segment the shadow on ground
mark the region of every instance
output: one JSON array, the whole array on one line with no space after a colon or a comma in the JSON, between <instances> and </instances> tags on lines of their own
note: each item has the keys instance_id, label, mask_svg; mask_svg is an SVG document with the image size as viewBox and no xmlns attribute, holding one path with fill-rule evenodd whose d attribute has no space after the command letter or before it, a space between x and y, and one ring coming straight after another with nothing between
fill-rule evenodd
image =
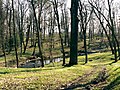
<instances>
[{"instance_id":1,"label":"shadow on ground","mask_svg":"<svg viewBox=\"0 0 120 90\"><path fill-rule=\"evenodd\" d=\"M113 80L113 81L103 88L103 90L114 90L114 87L120 85L120 76L117 77L117 78ZM116 90L120 90L120 86L119 88L118 86ZM118 72L118 76L119 74L120 72Z\"/></svg>"},{"instance_id":2,"label":"shadow on ground","mask_svg":"<svg viewBox=\"0 0 120 90\"><path fill-rule=\"evenodd\" d=\"M71 83L61 86L61 89L64 90L72 90L76 89L83 90L91 90L95 87L100 85L99 84L105 84L106 82L106 80L108 77L106 70L106 68L104 68L101 70L100 70L98 75L97 75L91 80L88 79L87 81L87 78L92 77L94 76L92 75L97 73L98 72L95 73L95 67L94 70L91 71L91 72L80 77ZM104 87L102 86L104 85L100 86L102 88Z\"/></svg>"}]
</instances>

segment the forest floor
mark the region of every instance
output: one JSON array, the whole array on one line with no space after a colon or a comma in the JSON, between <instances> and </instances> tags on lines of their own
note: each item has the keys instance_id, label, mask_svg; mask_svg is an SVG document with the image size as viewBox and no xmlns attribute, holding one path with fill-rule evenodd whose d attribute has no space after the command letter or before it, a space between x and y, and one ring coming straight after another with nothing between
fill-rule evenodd
<instances>
[{"instance_id":1,"label":"forest floor","mask_svg":"<svg viewBox=\"0 0 120 90\"><path fill-rule=\"evenodd\" d=\"M86 64L84 64L84 56L79 56L78 59L79 60L78 65L75 65L70 67L66 67L62 66L62 62L56 63L54 63L54 67L52 63L48 65L44 65L46 66L43 68L7 68L1 67L0 70L0 90L120 90L120 74L119 76L120 70L120 61L119 61L116 63L114 63L113 56L110 52L104 52L102 53L95 53L88 55L89 62ZM68 61L70 60L66 59L66 63L68 63Z\"/></svg>"},{"instance_id":2,"label":"forest floor","mask_svg":"<svg viewBox=\"0 0 120 90\"><path fill-rule=\"evenodd\" d=\"M93 66L93 68L89 71L85 72L85 74L84 75L79 77L67 84L63 86L62 85L60 89L69 90L77 89L78 90L91 90L96 88L97 89L103 89L105 85L106 83L107 85L105 78L106 80L107 74L106 67L102 66L97 67L99 66ZM100 69L101 68L103 69Z\"/></svg>"}]
</instances>

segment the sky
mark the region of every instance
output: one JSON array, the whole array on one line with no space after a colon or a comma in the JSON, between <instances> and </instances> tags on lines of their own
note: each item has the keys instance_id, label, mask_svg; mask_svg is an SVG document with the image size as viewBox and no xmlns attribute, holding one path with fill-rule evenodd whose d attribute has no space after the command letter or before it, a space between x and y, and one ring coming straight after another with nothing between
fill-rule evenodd
<instances>
[{"instance_id":1,"label":"sky","mask_svg":"<svg viewBox=\"0 0 120 90\"><path fill-rule=\"evenodd\" d=\"M67 0L67 7L70 8L71 6L71 0ZM120 0L112 0L116 3L119 3L120 5ZM107 1L108 0L106 0L106 1Z\"/></svg>"},{"instance_id":2,"label":"sky","mask_svg":"<svg viewBox=\"0 0 120 90\"><path fill-rule=\"evenodd\" d=\"M67 0L67 8L70 8L71 6L71 0Z\"/></svg>"},{"instance_id":3,"label":"sky","mask_svg":"<svg viewBox=\"0 0 120 90\"><path fill-rule=\"evenodd\" d=\"M115 6L117 6L120 10L120 0L113 0L115 4ZM67 0L67 8L71 8L71 0ZM105 0L106 2L105 1L106 4L104 5L107 5L107 0ZM119 16L120 15L120 11L118 11Z\"/></svg>"}]
</instances>

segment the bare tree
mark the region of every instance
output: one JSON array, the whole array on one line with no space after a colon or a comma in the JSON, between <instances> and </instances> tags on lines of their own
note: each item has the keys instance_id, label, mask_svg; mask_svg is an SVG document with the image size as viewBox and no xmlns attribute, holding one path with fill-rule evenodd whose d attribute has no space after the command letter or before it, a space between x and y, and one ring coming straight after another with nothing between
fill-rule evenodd
<instances>
[{"instance_id":1,"label":"bare tree","mask_svg":"<svg viewBox=\"0 0 120 90\"><path fill-rule=\"evenodd\" d=\"M113 15L112 16L112 11L111 7L112 9L111 3L112 5L112 2L108 0L107 2L108 4L108 15L109 13L108 18L104 15L105 14L101 12L99 7L97 6L95 2L89 1L90 5L95 9L94 11L96 15L100 22L100 24L103 26L101 27L105 26L101 24L104 23L100 20L99 16L97 16L96 10L100 15L101 13L101 15L105 20L107 23L107 25L111 33L112 33L112 37L109 36L107 33L107 32L105 28L102 29L104 30L109 42L109 44L113 54L114 54L115 60L116 63L117 61L117 46L118 48L118 56L120 56L119 50L120 51L119 47L119 43L116 37L114 23L114 21L112 17ZM111 42L111 37L112 39L112 40Z\"/></svg>"},{"instance_id":2,"label":"bare tree","mask_svg":"<svg viewBox=\"0 0 120 90\"><path fill-rule=\"evenodd\" d=\"M15 18L14 13L15 15L14 8L14 0L12 0L12 5L13 17L13 29L14 39L14 43L15 47L14 45L15 49L15 53L16 57L17 67L18 69L19 64L18 57L17 46L16 35L16 31L15 26L16 28L15 23Z\"/></svg>"},{"instance_id":3,"label":"bare tree","mask_svg":"<svg viewBox=\"0 0 120 90\"><path fill-rule=\"evenodd\" d=\"M40 31L41 30L40 27L40 22L38 22L35 10L34 2L35 1L31 0L31 3L33 10L35 20L37 31L38 42L39 54L39 55L41 59L42 67L44 67L44 62L42 53L41 44ZM40 19L40 18L39 17L39 19Z\"/></svg>"},{"instance_id":4,"label":"bare tree","mask_svg":"<svg viewBox=\"0 0 120 90\"><path fill-rule=\"evenodd\" d=\"M63 65L65 65L65 52L63 43L63 39L61 33L61 29L59 19L58 6L58 4L56 0L54 0L53 4L54 10L54 12L56 16L58 29L59 30L59 34L61 47L61 51L63 55Z\"/></svg>"},{"instance_id":5,"label":"bare tree","mask_svg":"<svg viewBox=\"0 0 120 90\"><path fill-rule=\"evenodd\" d=\"M23 33L24 28L25 24L24 26L25 15L27 11L26 7L28 5L26 4L25 4L19 0L18 1L18 13L17 18L18 16L17 20L19 33L20 43L20 56L22 56L22 51L24 42L24 31ZM23 53L25 53L26 49L26 47L28 46L24 45L24 52ZM27 43L27 42L26 41L26 43Z\"/></svg>"},{"instance_id":6,"label":"bare tree","mask_svg":"<svg viewBox=\"0 0 120 90\"><path fill-rule=\"evenodd\" d=\"M90 20L91 16L93 12L93 10L88 11L87 9L87 5L86 5L80 1L79 2L79 7L80 21L80 25L83 32L84 39L84 43L85 57L85 63L89 62L88 61L87 50L87 45L86 38L87 34L86 36L87 26ZM91 7L91 9L92 9L92 8Z\"/></svg>"},{"instance_id":7,"label":"bare tree","mask_svg":"<svg viewBox=\"0 0 120 90\"><path fill-rule=\"evenodd\" d=\"M0 0L0 15L1 13L0 18L0 43L1 41L0 45L1 45L4 56L5 60L5 67L7 67L6 54L6 52L5 45L6 47L5 40L6 42L5 37L5 26L4 28L5 17L4 13L5 13L3 10L3 5L2 7L3 3L3 2L4 1Z\"/></svg>"}]
</instances>

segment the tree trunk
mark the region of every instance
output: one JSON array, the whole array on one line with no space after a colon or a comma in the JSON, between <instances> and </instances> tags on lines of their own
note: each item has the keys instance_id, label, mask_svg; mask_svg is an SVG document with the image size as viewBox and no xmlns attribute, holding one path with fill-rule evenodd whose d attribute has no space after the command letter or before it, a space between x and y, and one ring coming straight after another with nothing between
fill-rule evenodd
<instances>
[{"instance_id":1,"label":"tree trunk","mask_svg":"<svg viewBox=\"0 0 120 90\"><path fill-rule=\"evenodd\" d=\"M44 67L44 62L42 52L41 46L41 42L39 41L41 41L40 36L40 27L41 26L37 25L41 23L38 23L36 14L34 5L33 0L31 2L33 10L35 20L37 29L37 34L38 42L39 54L39 55L41 59L42 67Z\"/></svg>"},{"instance_id":2,"label":"tree trunk","mask_svg":"<svg viewBox=\"0 0 120 90\"><path fill-rule=\"evenodd\" d=\"M84 43L85 55L85 63L89 62L88 61L87 49L86 38L86 30L83 31L84 39Z\"/></svg>"},{"instance_id":3,"label":"tree trunk","mask_svg":"<svg viewBox=\"0 0 120 90\"><path fill-rule=\"evenodd\" d=\"M78 58L77 60L78 53L77 55L78 51L78 17L77 19L78 11L78 1L80 0L71 0L71 35L70 48L70 58L69 65L74 65L78 63Z\"/></svg>"},{"instance_id":4,"label":"tree trunk","mask_svg":"<svg viewBox=\"0 0 120 90\"><path fill-rule=\"evenodd\" d=\"M104 31L109 43L110 49L111 47L112 54L114 54L114 49L113 49L111 41L109 36L107 32L105 26L104 28L103 22L102 22L100 17L99 17L95 11L94 9L94 12L98 19Z\"/></svg>"},{"instance_id":5,"label":"tree trunk","mask_svg":"<svg viewBox=\"0 0 120 90\"><path fill-rule=\"evenodd\" d=\"M61 51L63 55L63 65L65 65L65 52L63 43L63 39L61 34L61 30L59 20L58 8L57 10L58 6L57 8L57 4L56 0L54 0L54 4L53 2L54 7L54 11L57 18L57 22L59 33L60 40L61 46Z\"/></svg>"},{"instance_id":6,"label":"tree trunk","mask_svg":"<svg viewBox=\"0 0 120 90\"><path fill-rule=\"evenodd\" d=\"M9 54L11 52L12 48L13 40L11 32L11 20L12 14L12 10L10 8L10 10L9 23L8 25L9 29L9 36L10 34L9 39Z\"/></svg>"},{"instance_id":7,"label":"tree trunk","mask_svg":"<svg viewBox=\"0 0 120 90\"><path fill-rule=\"evenodd\" d=\"M114 38L115 34L115 30L113 21L111 13L111 6L109 5L111 5L109 0L108 1L109 12L109 16L111 24L110 29L112 32L112 41L114 49L114 52L115 62L117 62L117 51L116 47L115 36Z\"/></svg>"},{"instance_id":8,"label":"tree trunk","mask_svg":"<svg viewBox=\"0 0 120 90\"><path fill-rule=\"evenodd\" d=\"M7 67L7 63L6 56L5 45L2 45L2 47L4 55L5 63L5 67ZM3 42L4 42L4 41L3 40Z\"/></svg>"},{"instance_id":9,"label":"tree trunk","mask_svg":"<svg viewBox=\"0 0 120 90\"><path fill-rule=\"evenodd\" d=\"M30 33L31 22L30 20L30 25L28 25L28 30L26 34L26 44L24 46L24 52L23 53L25 54L27 47L29 39Z\"/></svg>"},{"instance_id":10,"label":"tree trunk","mask_svg":"<svg viewBox=\"0 0 120 90\"><path fill-rule=\"evenodd\" d=\"M17 65L17 69L19 65L18 57L17 48L17 46L16 35L15 24L15 20L14 13L15 15L14 10L14 0L12 0L12 4L13 14L13 29L14 37L14 41L15 47L14 45L15 49L16 59Z\"/></svg>"}]
</instances>

